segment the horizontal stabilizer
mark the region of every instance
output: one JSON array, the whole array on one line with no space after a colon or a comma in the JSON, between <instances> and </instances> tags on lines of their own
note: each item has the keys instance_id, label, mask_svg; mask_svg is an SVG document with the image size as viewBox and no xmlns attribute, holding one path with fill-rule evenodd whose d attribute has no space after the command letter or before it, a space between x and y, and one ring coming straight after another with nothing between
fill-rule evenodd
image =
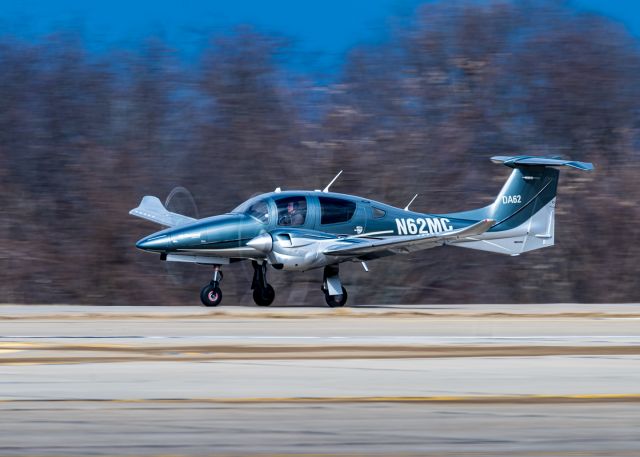
<instances>
[{"instance_id":1,"label":"horizontal stabilizer","mask_svg":"<svg viewBox=\"0 0 640 457\"><path fill-rule=\"evenodd\" d=\"M145 196L137 208L132 209L128 214L148 220L166 227L174 227L191 223L196 221L196 219L168 211L157 197L153 196Z\"/></svg>"},{"instance_id":2,"label":"horizontal stabilizer","mask_svg":"<svg viewBox=\"0 0 640 457\"><path fill-rule=\"evenodd\" d=\"M480 235L490 229L496 221L491 219L484 219L467 227L449 232L429 234L402 236L396 236L382 239L368 240L364 238L355 238L353 237L342 240L326 248L323 252L326 255L349 256L359 256L373 253L384 250L392 249L396 249L407 252L424 248L441 243L463 239L467 237Z\"/></svg>"},{"instance_id":3,"label":"horizontal stabilizer","mask_svg":"<svg viewBox=\"0 0 640 457\"><path fill-rule=\"evenodd\" d=\"M556 157L517 156L495 156L490 159L495 163L501 163L512 168L527 166L566 166L585 171L590 171L594 168L592 163L567 160L563 160Z\"/></svg>"}]
</instances>

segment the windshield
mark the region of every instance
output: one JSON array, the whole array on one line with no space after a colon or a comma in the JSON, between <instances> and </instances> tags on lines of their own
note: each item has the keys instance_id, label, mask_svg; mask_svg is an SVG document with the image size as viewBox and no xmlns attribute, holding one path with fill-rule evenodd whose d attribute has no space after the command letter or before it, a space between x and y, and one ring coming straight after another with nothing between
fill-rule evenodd
<instances>
[{"instance_id":1,"label":"windshield","mask_svg":"<svg viewBox=\"0 0 640 457\"><path fill-rule=\"evenodd\" d=\"M241 213L246 214L256 219L263 224L267 224L269 221L269 208L268 199L264 199L256 200L252 199L239 206L232 211L235 213Z\"/></svg>"}]
</instances>

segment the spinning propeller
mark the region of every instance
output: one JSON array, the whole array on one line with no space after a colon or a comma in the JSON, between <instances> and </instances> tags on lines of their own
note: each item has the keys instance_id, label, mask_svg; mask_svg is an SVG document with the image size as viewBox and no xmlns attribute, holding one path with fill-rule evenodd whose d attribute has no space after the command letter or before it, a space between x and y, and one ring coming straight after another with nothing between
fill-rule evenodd
<instances>
[{"instance_id":1,"label":"spinning propeller","mask_svg":"<svg viewBox=\"0 0 640 457\"><path fill-rule=\"evenodd\" d=\"M199 214L196 202L190 191L184 187L179 186L172 189L165 200L164 205L168 211L198 219L199 219ZM173 284L181 286L199 284L202 271L199 269L197 264L177 262L164 262L166 270Z\"/></svg>"}]
</instances>

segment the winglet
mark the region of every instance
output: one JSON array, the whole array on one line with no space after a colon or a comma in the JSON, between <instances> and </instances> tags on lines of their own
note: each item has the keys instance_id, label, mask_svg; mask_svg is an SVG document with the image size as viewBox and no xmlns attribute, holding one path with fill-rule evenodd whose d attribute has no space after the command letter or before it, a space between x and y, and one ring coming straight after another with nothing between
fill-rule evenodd
<instances>
[{"instance_id":1,"label":"winglet","mask_svg":"<svg viewBox=\"0 0 640 457\"><path fill-rule=\"evenodd\" d=\"M472 236L476 236L484 233L490 229L497 221L494 219L483 219L478 222L471 225L462 229L457 230L450 234L446 234L442 237L449 239L458 239L467 237Z\"/></svg>"}]
</instances>

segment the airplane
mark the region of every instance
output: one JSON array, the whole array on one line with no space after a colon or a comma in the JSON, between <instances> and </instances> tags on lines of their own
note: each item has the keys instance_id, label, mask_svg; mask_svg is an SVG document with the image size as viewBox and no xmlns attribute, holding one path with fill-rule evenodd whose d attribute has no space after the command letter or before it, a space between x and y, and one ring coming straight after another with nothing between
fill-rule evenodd
<instances>
[{"instance_id":1,"label":"airplane","mask_svg":"<svg viewBox=\"0 0 640 457\"><path fill-rule=\"evenodd\" d=\"M554 245L555 209L559 172L556 167L566 167L586 171L594 170L591 163L567 160L555 157L521 156L495 156L490 159L513 169L494 202L488 206L468 211L440 214L418 213L409 209L417 195L402 209L367 198L328 191L341 172L323 190L305 191L285 191L280 189L251 198L226 214L198 219L168 211L156 196L145 196L138 207L131 210L129 214L151 221L167 228L143 238L136 243L137 248L160 255L162 261L187 262L213 266L212 280L201 289L200 299L205 306L212 307L221 304L222 265L250 259L254 270L251 286L255 303L261 306L270 306L275 298L275 290L267 281L267 266L286 271L303 271L324 268L321 289L330 308L346 305L348 295L339 277L339 264L349 261L361 262L367 272L367 261L447 245L515 256L530 251Z\"/></svg>"}]
</instances>

